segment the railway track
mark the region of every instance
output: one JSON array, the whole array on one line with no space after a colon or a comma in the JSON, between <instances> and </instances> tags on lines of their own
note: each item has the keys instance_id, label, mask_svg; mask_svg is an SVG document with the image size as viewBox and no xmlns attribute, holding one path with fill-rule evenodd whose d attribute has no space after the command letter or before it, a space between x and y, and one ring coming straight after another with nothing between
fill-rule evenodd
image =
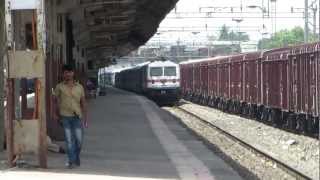
<instances>
[{"instance_id":1,"label":"railway track","mask_svg":"<svg viewBox=\"0 0 320 180\"><path fill-rule=\"evenodd\" d=\"M216 130L230 140L236 143L237 143L243 147L256 155L260 156L272 162L277 165L278 168L294 177L298 180L311 180L312 178L296 169L273 157L267 153L262 151L247 143L235 136L234 136L226 131L215 125L202 118L195 114L185 109L178 106L175 106L174 108L188 115L193 117L201 122L206 125Z\"/></svg>"}]
</instances>

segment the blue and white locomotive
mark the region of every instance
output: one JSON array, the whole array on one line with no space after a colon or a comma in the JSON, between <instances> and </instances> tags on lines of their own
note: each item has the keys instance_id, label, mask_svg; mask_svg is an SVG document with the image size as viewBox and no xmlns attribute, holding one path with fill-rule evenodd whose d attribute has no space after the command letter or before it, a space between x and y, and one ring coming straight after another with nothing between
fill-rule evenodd
<instances>
[{"instance_id":1,"label":"blue and white locomotive","mask_svg":"<svg viewBox=\"0 0 320 180\"><path fill-rule=\"evenodd\" d=\"M179 65L171 61L154 61L152 62L148 62L135 66L135 67L118 72L115 76L115 87L119 88L145 95L159 103L168 103L172 104L177 102L180 98L180 72Z\"/></svg>"}]
</instances>

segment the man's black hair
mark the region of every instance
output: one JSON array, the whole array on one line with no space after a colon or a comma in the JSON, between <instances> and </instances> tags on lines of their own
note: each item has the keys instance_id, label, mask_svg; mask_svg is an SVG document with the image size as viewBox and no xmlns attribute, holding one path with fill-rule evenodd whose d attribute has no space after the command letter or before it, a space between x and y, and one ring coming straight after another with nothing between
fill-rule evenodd
<instances>
[{"instance_id":1,"label":"man's black hair","mask_svg":"<svg viewBox=\"0 0 320 180\"><path fill-rule=\"evenodd\" d=\"M74 71L74 69L72 65L66 64L68 65L64 65L62 69L62 71Z\"/></svg>"}]
</instances>

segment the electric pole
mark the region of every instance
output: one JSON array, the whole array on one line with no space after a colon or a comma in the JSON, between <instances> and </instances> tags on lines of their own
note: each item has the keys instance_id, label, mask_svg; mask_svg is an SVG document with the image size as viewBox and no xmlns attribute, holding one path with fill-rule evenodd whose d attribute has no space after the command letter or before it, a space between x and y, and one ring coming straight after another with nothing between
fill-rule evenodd
<instances>
[{"instance_id":1,"label":"electric pole","mask_svg":"<svg viewBox=\"0 0 320 180\"><path fill-rule=\"evenodd\" d=\"M309 14L308 10L309 8L308 4L308 0L305 0L305 13L304 11L305 20L304 35L304 42L307 43L308 43L309 35L309 30L308 26L309 22L309 17L308 19Z\"/></svg>"}]
</instances>

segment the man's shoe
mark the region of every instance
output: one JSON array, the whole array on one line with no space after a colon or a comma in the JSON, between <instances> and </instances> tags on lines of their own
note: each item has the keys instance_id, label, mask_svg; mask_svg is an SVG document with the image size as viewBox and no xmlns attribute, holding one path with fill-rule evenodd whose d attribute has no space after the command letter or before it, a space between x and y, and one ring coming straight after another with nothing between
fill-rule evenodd
<instances>
[{"instance_id":1,"label":"man's shoe","mask_svg":"<svg viewBox=\"0 0 320 180\"><path fill-rule=\"evenodd\" d=\"M80 164L80 158L77 158L77 159L74 164L76 166L80 166L81 162Z\"/></svg>"},{"instance_id":2,"label":"man's shoe","mask_svg":"<svg viewBox=\"0 0 320 180\"><path fill-rule=\"evenodd\" d=\"M69 162L68 161L65 165L66 168L71 169L73 168L73 164Z\"/></svg>"}]
</instances>

